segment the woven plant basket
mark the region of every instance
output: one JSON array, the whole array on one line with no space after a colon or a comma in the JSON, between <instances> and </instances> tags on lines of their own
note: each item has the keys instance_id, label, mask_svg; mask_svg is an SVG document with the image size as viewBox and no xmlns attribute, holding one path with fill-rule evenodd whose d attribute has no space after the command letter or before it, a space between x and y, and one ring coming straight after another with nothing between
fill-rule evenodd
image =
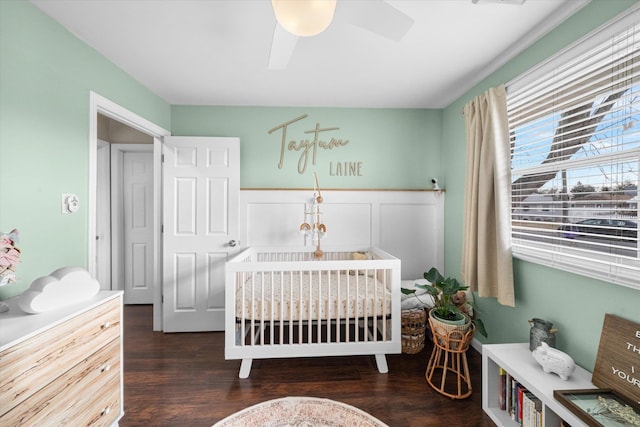
<instances>
[{"instance_id":1,"label":"woven plant basket","mask_svg":"<svg viewBox=\"0 0 640 427\"><path fill-rule=\"evenodd\" d=\"M448 350L457 350L462 342L465 341L465 337L467 333L472 327L473 324L465 314L466 323L462 325L457 325L446 323L434 316L434 312L432 309L429 313L429 322L430 328L433 334L433 340Z\"/></svg>"},{"instance_id":2,"label":"woven plant basket","mask_svg":"<svg viewBox=\"0 0 640 427\"><path fill-rule=\"evenodd\" d=\"M422 309L413 309L411 310L403 310L401 314L401 334L402 352L408 354L415 354L420 352L424 348L425 342L425 330L427 319L426 311Z\"/></svg>"}]
</instances>

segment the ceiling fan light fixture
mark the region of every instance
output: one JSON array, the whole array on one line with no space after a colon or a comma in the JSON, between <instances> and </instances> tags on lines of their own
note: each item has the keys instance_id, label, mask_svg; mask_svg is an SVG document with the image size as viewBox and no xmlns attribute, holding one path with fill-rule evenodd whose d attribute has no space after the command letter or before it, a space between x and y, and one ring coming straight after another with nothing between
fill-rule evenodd
<instances>
[{"instance_id":1,"label":"ceiling fan light fixture","mask_svg":"<svg viewBox=\"0 0 640 427\"><path fill-rule=\"evenodd\" d=\"M331 23L333 19L337 0L272 0L272 6L278 23L287 31L297 36L308 37L317 35L324 31Z\"/></svg>"}]
</instances>

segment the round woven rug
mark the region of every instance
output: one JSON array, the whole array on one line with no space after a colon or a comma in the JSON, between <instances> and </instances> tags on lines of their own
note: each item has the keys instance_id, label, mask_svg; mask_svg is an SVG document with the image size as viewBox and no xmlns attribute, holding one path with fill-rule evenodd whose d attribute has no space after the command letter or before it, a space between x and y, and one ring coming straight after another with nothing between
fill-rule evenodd
<instances>
[{"instance_id":1,"label":"round woven rug","mask_svg":"<svg viewBox=\"0 0 640 427\"><path fill-rule=\"evenodd\" d=\"M365 412L350 405L328 399L308 397L286 397L260 403L244 409L216 423L213 427L336 427L340 426L359 427L389 427Z\"/></svg>"}]
</instances>

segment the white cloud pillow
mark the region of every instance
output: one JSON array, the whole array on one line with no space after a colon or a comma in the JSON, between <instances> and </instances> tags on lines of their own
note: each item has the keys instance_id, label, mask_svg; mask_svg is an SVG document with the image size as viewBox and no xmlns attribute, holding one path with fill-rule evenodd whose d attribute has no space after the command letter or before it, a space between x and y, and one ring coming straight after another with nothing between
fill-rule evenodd
<instances>
[{"instance_id":1,"label":"white cloud pillow","mask_svg":"<svg viewBox=\"0 0 640 427\"><path fill-rule=\"evenodd\" d=\"M59 308L86 300L97 294L100 289L100 286L97 280L91 277L87 271L78 267L63 267L56 270L49 275L38 278L33 281L30 286L19 298L18 304L21 309L27 313L34 314Z\"/></svg>"}]
</instances>

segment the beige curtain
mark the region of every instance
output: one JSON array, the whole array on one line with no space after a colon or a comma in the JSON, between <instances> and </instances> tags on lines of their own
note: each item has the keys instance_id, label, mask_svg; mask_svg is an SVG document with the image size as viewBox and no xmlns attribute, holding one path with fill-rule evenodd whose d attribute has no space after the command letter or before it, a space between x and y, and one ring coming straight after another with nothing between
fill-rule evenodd
<instances>
[{"instance_id":1,"label":"beige curtain","mask_svg":"<svg viewBox=\"0 0 640 427\"><path fill-rule=\"evenodd\" d=\"M515 306L511 245L510 198L510 145L507 118L505 87L501 85L475 98L464 107L464 114L466 126L467 156L463 234L462 273L462 280L482 297L496 297L500 305Z\"/></svg>"}]
</instances>

